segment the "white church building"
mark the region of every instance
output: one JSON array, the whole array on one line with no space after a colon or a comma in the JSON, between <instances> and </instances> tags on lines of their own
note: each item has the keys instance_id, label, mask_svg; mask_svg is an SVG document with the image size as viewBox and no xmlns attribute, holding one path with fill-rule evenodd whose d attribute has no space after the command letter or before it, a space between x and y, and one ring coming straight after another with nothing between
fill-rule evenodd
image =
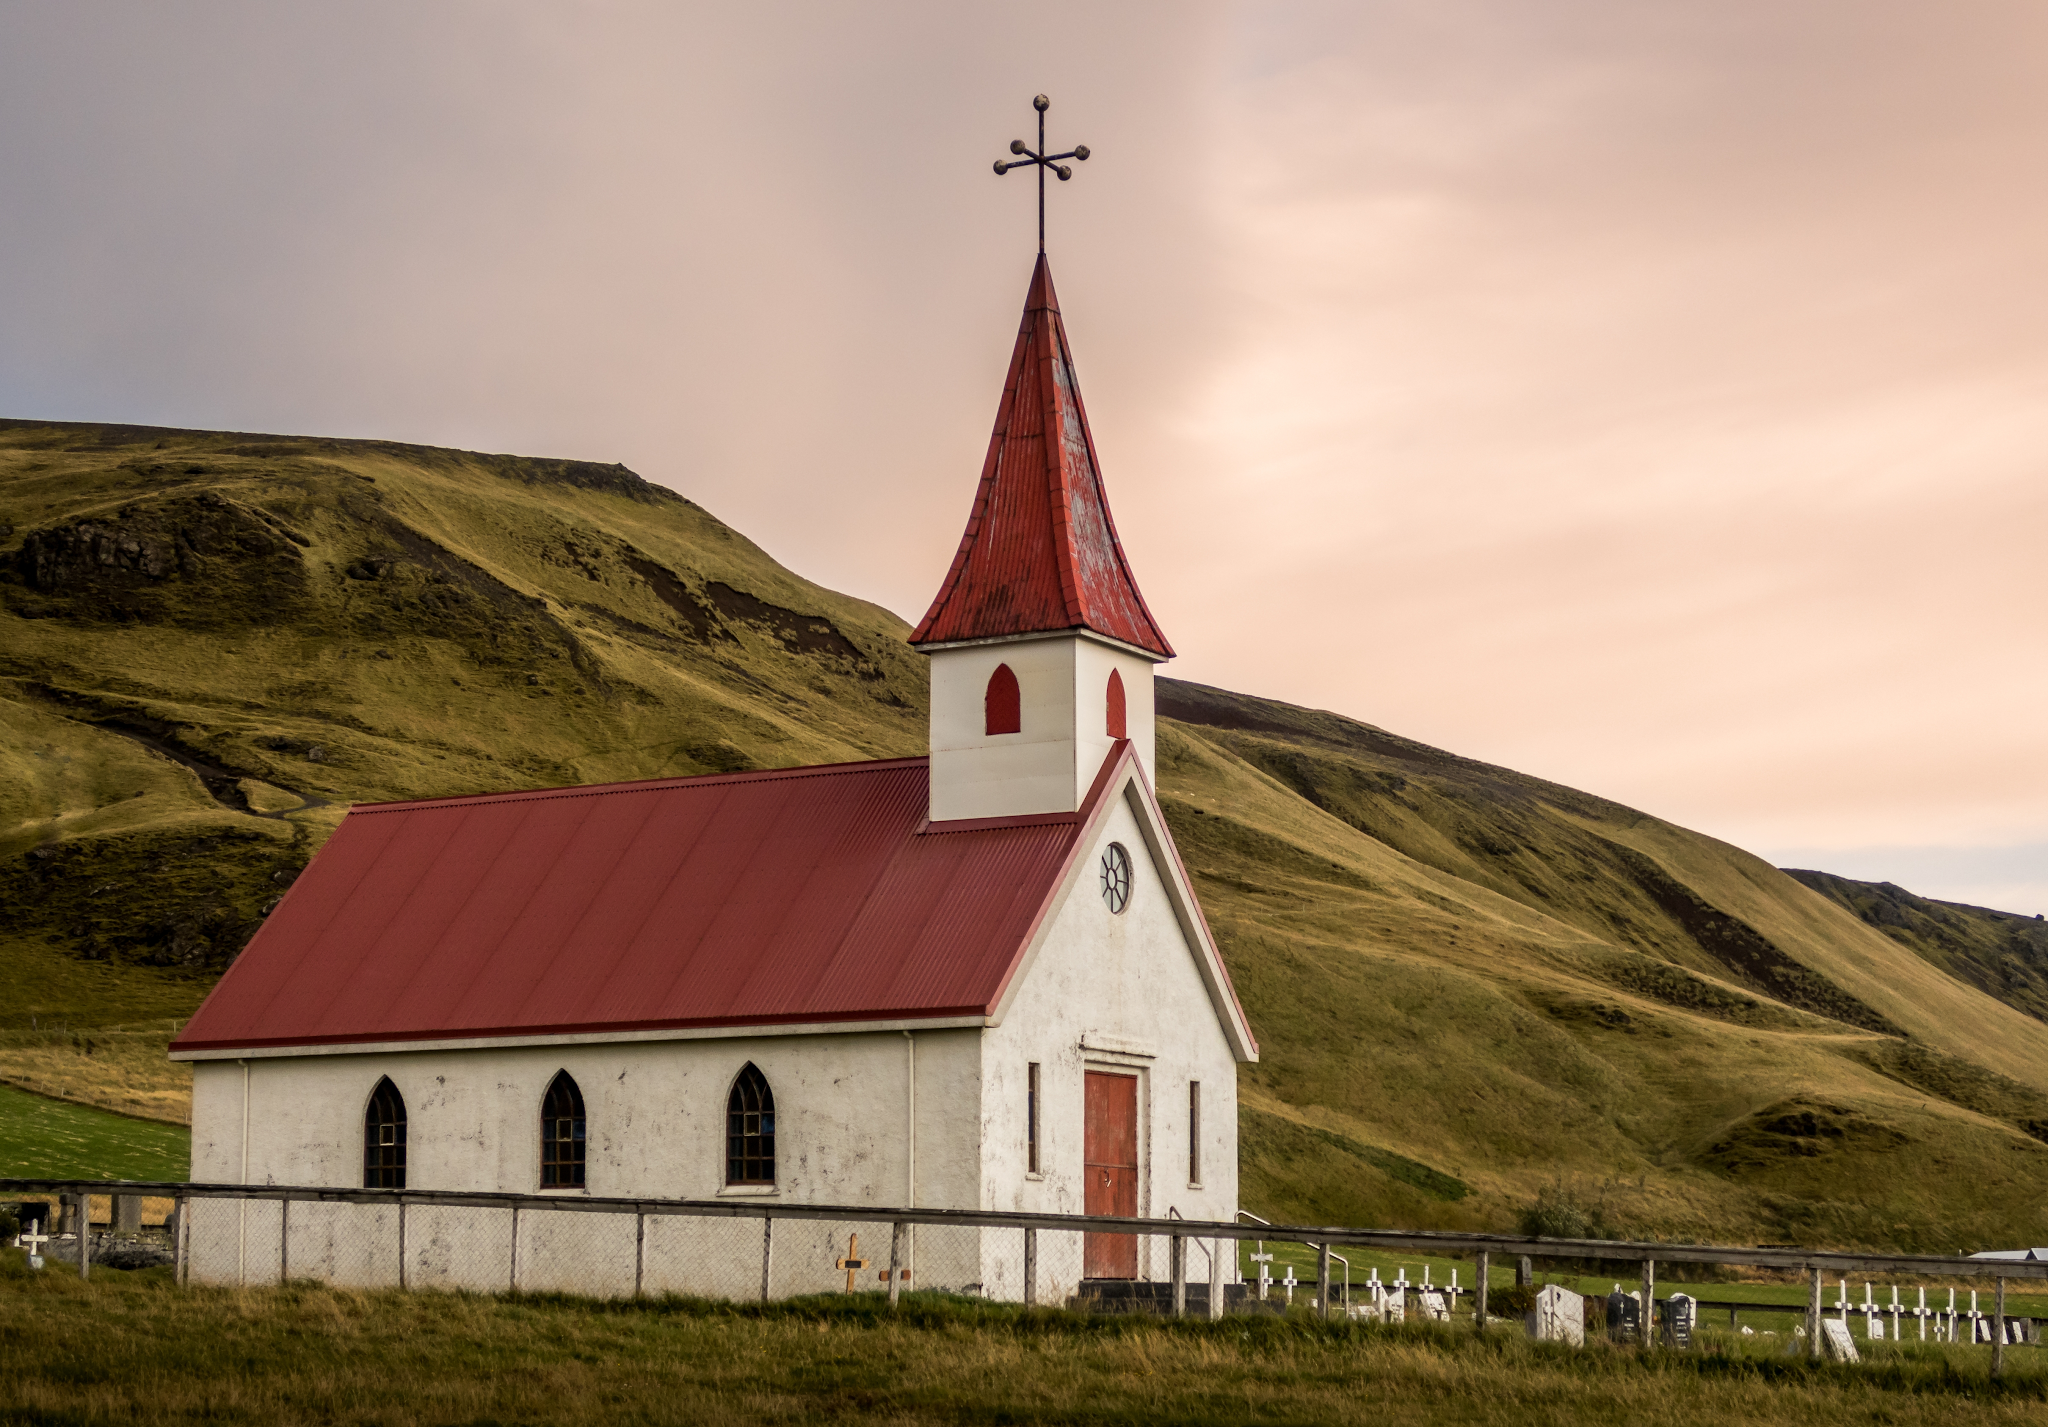
<instances>
[{"instance_id":1,"label":"white church building","mask_svg":"<svg viewBox=\"0 0 2048 1427\"><path fill-rule=\"evenodd\" d=\"M929 757L356 806L171 1047L194 1067L192 1178L208 1182L1060 1212L1229 1220L1238 1208L1236 1068L1258 1050L1155 797L1153 667L1173 654L1142 599L1115 533L1048 268L1040 256L965 537L914 643L932 661ZM1018 1234L947 1229L977 1238L940 1256L929 1233L916 1284L1022 1297ZM846 1237L792 1221L774 1256L776 1294L834 1286ZM291 1270L347 1279L363 1250L294 1205ZM1093 1236L1063 1279L1164 1277L1163 1256L1125 1236ZM250 1276L249 1207L233 1232L210 1232L196 1210L191 1265L196 1280ZM434 1233L417 1230L415 1281L431 1280ZM444 1281L463 1278L443 1232ZM684 1234L707 1221L663 1219L662 1233Z\"/></svg>"}]
</instances>

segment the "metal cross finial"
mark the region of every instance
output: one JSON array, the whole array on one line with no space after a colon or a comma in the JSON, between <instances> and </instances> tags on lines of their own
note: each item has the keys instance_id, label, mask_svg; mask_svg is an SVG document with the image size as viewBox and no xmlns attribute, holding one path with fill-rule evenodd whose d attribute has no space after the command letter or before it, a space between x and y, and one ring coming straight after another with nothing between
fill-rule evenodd
<instances>
[{"instance_id":1,"label":"metal cross finial","mask_svg":"<svg viewBox=\"0 0 2048 1427\"><path fill-rule=\"evenodd\" d=\"M1069 158L1084 161L1091 155L1087 145L1079 145L1066 153L1048 154L1045 139L1045 113L1049 106L1049 99L1042 94L1034 97L1033 104L1038 114L1038 145L1034 151L1022 140L1012 140L1010 152L1024 157L1011 161L997 161L993 167L998 177L1013 169L1031 166L1037 167L1038 189L1038 250L1042 255L1045 250L1045 173L1050 168L1062 182L1072 178L1072 169L1057 161Z\"/></svg>"}]
</instances>

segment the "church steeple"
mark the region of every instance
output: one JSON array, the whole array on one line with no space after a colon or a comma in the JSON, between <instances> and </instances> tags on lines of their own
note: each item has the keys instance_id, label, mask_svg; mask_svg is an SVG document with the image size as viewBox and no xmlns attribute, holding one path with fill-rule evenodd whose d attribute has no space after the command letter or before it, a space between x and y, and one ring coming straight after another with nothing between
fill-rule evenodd
<instances>
[{"instance_id":1,"label":"church steeple","mask_svg":"<svg viewBox=\"0 0 2048 1427\"><path fill-rule=\"evenodd\" d=\"M1072 812L1080 807L1104 761L1128 740L1149 778L1154 772L1153 666L1174 654L1139 591L1115 531L1047 262L1040 253L967 528L940 591L910 641L932 659L930 815L934 821Z\"/></svg>"},{"instance_id":2,"label":"church steeple","mask_svg":"<svg viewBox=\"0 0 2048 1427\"><path fill-rule=\"evenodd\" d=\"M963 540L933 603L912 637L912 644L926 647L1083 629L1160 660L1174 653L1144 602L1116 534L1046 257L1038 255L992 437Z\"/></svg>"}]
</instances>

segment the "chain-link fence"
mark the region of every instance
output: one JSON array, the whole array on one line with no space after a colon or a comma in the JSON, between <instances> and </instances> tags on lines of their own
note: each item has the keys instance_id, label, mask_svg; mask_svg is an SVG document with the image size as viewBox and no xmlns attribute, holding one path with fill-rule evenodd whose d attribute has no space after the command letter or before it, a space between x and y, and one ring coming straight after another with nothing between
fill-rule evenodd
<instances>
[{"instance_id":1,"label":"chain-link fence","mask_svg":"<svg viewBox=\"0 0 2048 1427\"><path fill-rule=\"evenodd\" d=\"M573 1198L536 1196L509 1203L446 1202L399 1194L342 1198L242 1197L211 1193L191 1196L171 1222L182 1277L191 1282L240 1285L308 1279L350 1286L561 1292L603 1297L669 1293L739 1300L771 1300L818 1293L933 1292L1011 1302L1136 1311L1207 1311L1213 1291L1225 1307L1261 1306L1238 1280L1234 1243L1174 1234L1172 1223L1123 1221L1110 1231L905 1221L898 1211L833 1210L828 1218L806 1208L697 1206L661 1202L612 1208ZM1284 1306L1277 1295L1264 1312Z\"/></svg>"}]
</instances>

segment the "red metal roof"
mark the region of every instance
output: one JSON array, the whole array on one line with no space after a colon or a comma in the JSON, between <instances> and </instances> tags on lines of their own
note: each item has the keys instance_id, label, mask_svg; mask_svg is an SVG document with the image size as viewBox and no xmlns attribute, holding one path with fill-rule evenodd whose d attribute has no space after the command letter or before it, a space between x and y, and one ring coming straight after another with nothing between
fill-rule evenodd
<instances>
[{"instance_id":1,"label":"red metal roof","mask_svg":"<svg viewBox=\"0 0 2048 1427\"><path fill-rule=\"evenodd\" d=\"M915 645L1085 628L1167 658L1174 652L1145 605L1116 535L1046 258L1039 255L985 464L963 540L934 602L911 639Z\"/></svg>"},{"instance_id":2,"label":"red metal roof","mask_svg":"<svg viewBox=\"0 0 2048 1427\"><path fill-rule=\"evenodd\" d=\"M922 758L356 807L352 810L174 1043L179 1050L674 1028L979 1016L992 1012L1046 908L1090 814L927 825L927 762Z\"/></svg>"}]
</instances>

